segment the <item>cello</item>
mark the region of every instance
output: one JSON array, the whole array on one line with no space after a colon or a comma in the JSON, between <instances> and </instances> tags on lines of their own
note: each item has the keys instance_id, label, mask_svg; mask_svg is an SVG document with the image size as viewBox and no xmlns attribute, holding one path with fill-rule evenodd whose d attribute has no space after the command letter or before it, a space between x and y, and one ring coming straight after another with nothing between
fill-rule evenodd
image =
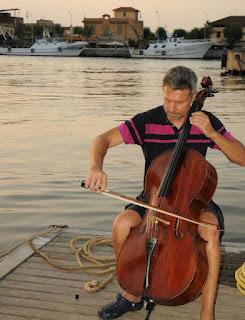
<instances>
[{"instance_id":1,"label":"cello","mask_svg":"<svg viewBox=\"0 0 245 320\"><path fill-rule=\"evenodd\" d=\"M215 191L217 183L217 174L215 168L197 151L186 148L186 143L191 126L189 119L193 112L201 110L207 97L213 96L214 91L210 77L204 77L201 83L203 89L199 91L189 111L178 140L173 150L169 150L161 154L153 160L146 174L144 192L149 205L174 214L162 219L162 213L153 209L148 209L141 224L132 229L119 253L116 264L116 273L119 284L125 291L135 296L142 296L148 301L165 305L180 305L191 301L200 295L207 279L208 264L205 246L206 242L200 238L196 224L191 223L187 220L199 221L202 211L209 203Z\"/></svg>"}]
</instances>

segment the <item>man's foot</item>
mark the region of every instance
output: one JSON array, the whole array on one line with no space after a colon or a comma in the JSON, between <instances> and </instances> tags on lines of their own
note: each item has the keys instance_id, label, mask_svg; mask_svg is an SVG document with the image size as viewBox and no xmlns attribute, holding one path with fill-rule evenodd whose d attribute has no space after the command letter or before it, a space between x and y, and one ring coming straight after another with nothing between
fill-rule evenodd
<instances>
[{"instance_id":1,"label":"man's foot","mask_svg":"<svg viewBox=\"0 0 245 320\"><path fill-rule=\"evenodd\" d=\"M103 307L102 308L102 309L98 311L98 315L100 319L107 320L114 319L119 317L125 313L131 311L137 311L143 308L144 304L144 300L143 298L138 302L134 302L130 301L125 298L120 294L118 294L117 299L116 301L108 304Z\"/></svg>"}]
</instances>

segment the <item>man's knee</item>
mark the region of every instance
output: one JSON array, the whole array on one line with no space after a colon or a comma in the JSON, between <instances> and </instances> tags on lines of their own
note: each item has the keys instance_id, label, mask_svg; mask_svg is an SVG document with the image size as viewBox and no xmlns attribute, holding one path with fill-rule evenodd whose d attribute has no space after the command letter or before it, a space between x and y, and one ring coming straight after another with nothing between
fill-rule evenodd
<instances>
[{"instance_id":1,"label":"man's knee","mask_svg":"<svg viewBox=\"0 0 245 320\"><path fill-rule=\"evenodd\" d=\"M220 240L219 223L217 218L212 212L206 211L204 212L203 212L200 218L200 221L205 223L209 223L215 225L217 225L217 229L216 230L212 228L201 226L199 226L199 235L206 241L211 245L211 244L215 245L220 244Z\"/></svg>"},{"instance_id":2,"label":"man's knee","mask_svg":"<svg viewBox=\"0 0 245 320\"><path fill-rule=\"evenodd\" d=\"M114 219L112 233L112 238L116 257L117 257L120 251L123 244L130 232L131 228L135 227L141 223L142 219L140 216L136 211L132 210L126 210L122 212Z\"/></svg>"},{"instance_id":3,"label":"man's knee","mask_svg":"<svg viewBox=\"0 0 245 320\"><path fill-rule=\"evenodd\" d=\"M132 210L126 210L117 215L113 222L113 231L115 232L118 230L126 230L130 231L131 228L136 226L140 224L142 220L142 219L138 213L136 211Z\"/></svg>"}]
</instances>

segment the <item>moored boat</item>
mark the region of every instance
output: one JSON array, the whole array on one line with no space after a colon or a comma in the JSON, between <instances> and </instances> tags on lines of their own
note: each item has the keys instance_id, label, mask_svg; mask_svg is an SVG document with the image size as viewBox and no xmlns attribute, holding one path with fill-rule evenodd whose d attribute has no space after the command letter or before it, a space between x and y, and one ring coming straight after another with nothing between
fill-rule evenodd
<instances>
[{"instance_id":1,"label":"moored boat","mask_svg":"<svg viewBox=\"0 0 245 320\"><path fill-rule=\"evenodd\" d=\"M169 37L165 40L159 40L152 42L150 42L148 46L144 49L136 50L131 50L131 56L138 58L160 58L165 59L169 58L174 59L202 59L207 51L212 46L212 42L208 40L202 39L186 39L178 37Z\"/></svg>"},{"instance_id":2,"label":"moored boat","mask_svg":"<svg viewBox=\"0 0 245 320\"><path fill-rule=\"evenodd\" d=\"M0 55L7 55L30 56L79 56L83 48L86 47L88 43L85 41L78 41L74 42L60 41L56 38L47 38L45 37L36 41L32 46L28 48L0 47Z\"/></svg>"}]
</instances>

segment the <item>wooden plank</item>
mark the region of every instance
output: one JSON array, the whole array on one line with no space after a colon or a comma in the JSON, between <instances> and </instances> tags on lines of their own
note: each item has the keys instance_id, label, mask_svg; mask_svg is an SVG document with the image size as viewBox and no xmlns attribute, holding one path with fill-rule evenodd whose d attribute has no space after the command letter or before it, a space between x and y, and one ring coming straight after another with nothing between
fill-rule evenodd
<instances>
[{"instance_id":1,"label":"wooden plank","mask_svg":"<svg viewBox=\"0 0 245 320\"><path fill-rule=\"evenodd\" d=\"M98 316L91 316L84 314L78 313L80 314L69 313L71 312L52 311L43 309L39 309L27 307L13 305L9 305L7 309L6 307L0 305L0 314L8 316L10 320L12 320L11 316L22 316L30 320L40 320L38 319L45 320L94 320L98 320Z\"/></svg>"},{"instance_id":2,"label":"wooden plank","mask_svg":"<svg viewBox=\"0 0 245 320\"><path fill-rule=\"evenodd\" d=\"M88 275L83 272L77 271L63 271L58 269L42 260L42 258L34 257L32 258L32 262L34 258L38 259L38 263L34 263L27 261L24 266L20 266L16 272L17 273L33 275L38 275L36 274L42 275L46 274L48 276L52 276L52 272L56 273L57 271L59 272L61 276L59 277L64 277L68 278L70 277L66 274L73 272L74 274L75 279L78 279L77 278L82 281L86 281L92 277L92 276ZM221 283L225 283L230 282L231 285L235 285L235 280L234 276L235 272L240 265L238 264L236 268L232 269L231 270L231 266L223 268L225 266L222 266L222 268L220 272L220 276L219 278ZM56 262L60 265L67 266L77 266L76 262L75 261L71 262L70 260L64 261L66 260L61 260L53 259L51 260ZM75 274L81 275L80 276L80 277L75 276ZM54 276L55 277L58 275Z\"/></svg>"},{"instance_id":3,"label":"wooden plank","mask_svg":"<svg viewBox=\"0 0 245 320\"><path fill-rule=\"evenodd\" d=\"M70 287L75 289L79 289L83 288L84 283L82 282L83 281L62 279L63 280L57 279L32 276L21 275L13 273L8 275L8 279L23 282L41 284L50 284L56 286L61 287L61 291L63 287ZM108 285L108 290L113 290L113 286L114 286L118 284L110 283L112 284Z\"/></svg>"},{"instance_id":4,"label":"wooden plank","mask_svg":"<svg viewBox=\"0 0 245 320\"><path fill-rule=\"evenodd\" d=\"M1 288L6 288L6 289L10 288L16 289L20 289L32 291L38 291L56 294L60 294L65 292L70 295L75 296L75 294L83 294L92 296L95 295L99 297L104 294L110 293L116 293L121 291L121 290L118 284L116 283L108 285L106 288L94 294L84 291L82 283L80 287L76 288L68 286L64 286L61 288L57 284L57 286L47 283L39 283L27 282L11 280L4 279L1 284Z\"/></svg>"},{"instance_id":5,"label":"wooden plank","mask_svg":"<svg viewBox=\"0 0 245 320\"><path fill-rule=\"evenodd\" d=\"M25 306L27 308L39 310L52 311L73 314L77 314L89 316L94 316L95 312L94 305L88 304L80 300L70 300L65 303L61 302L45 301L38 299L37 300L33 298L12 297L0 296L0 305L4 305L6 309L10 306L14 306L19 307Z\"/></svg>"},{"instance_id":6,"label":"wooden plank","mask_svg":"<svg viewBox=\"0 0 245 320\"><path fill-rule=\"evenodd\" d=\"M41 268L45 268L47 266L51 267L51 265L50 265L43 260L44 259L37 255L33 255L31 259L29 259L24 263L29 262L32 264L36 266L37 269L39 265L40 267ZM52 260L60 265L66 265L77 266L75 258L73 259L75 260L61 259L56 259L52 258Z\"/></svg>"},{"instance_id":7,"label":"wooden plank","mask_svg":"<svg viewBox=\"0 0 245 320\"><path fill-rule=\"evenodd\" d=\"M26 316L8 315L5 314L1 315L0 313L0 320L25 320L30 319L29 317L27 318ZM34 317L36 318L32 318L32 320L40 320L42 319L38 318Z\"/></svg>"},{"instance_id":8,"label":"wooden plank","mask_svg":"<svg viewBox=\"0 0 245 320\"><path fill-rule=\"evenodd\" d=\"M27 269L46 270L52 271L57 270L57 268L45 262L41 257L37 256L33 256L31 260L27 260L23 266ZM231 282L235 281L234 275L236 270L241 266L241 263L234 265L225 265L221 264L220 274L220 278L222 281L223 277L233 278L234 281ZM59 265L64 266L76 267L78 266L76 262L76 261L67 260L53 259L51 260ZM21 265L20 268L22 268Z\"/></svg>"},{"instance_id":9,"label":"wooden plank","mask_svg":"<svg viewBox=\"0 0 245 320\"><path fill-rule=\"evenodd\" d=\"M12 298L9 305L9 299L5 297L5 302L0 296L0 302L5 304L7 311L0 308L0 312L2 311L7 313L9 309L12 305L19 310L23 305L28 308L28 312L35 309L38 316L45 310L47 318L48 320L51 313L55 313L62 311L63 315L64 314L62 319L68 319L64 316L69 313L72 316L78 315L82 318L85 314L89 318L95 316L97 309L95 310L93 306L87 306L87 300L85 305L80 305L72 303L71 305L62 303L57 303L38 301L28 299L18 298ZM200 305L194 302L183 306L173 307L157 306L152 319L165 319L165 315L170 318L193 319L191 320L198 319ZM221 308L217 305L217 320L233 319L240 320L244 319L244 313L240 308L233 310L230 306L222 305ZM142 315L145 313L142 311L134 314L125 315L125 319L142 319Z\"/></svg>"},{"instance_id":10,"label":"wooden plank","mask_svg":"<svg viewBox=\"0 0 245 320\"><path fill-rule=\"evenodd\" d=\"M77 300L75 294L71 295L64 293L55 294L51 293L33 291L14 289L8 289L8 292L6 292L6 289L0 288L0 301L2 301L2 297L9 298L10 303L15 303L12 299L21 297L22 299L35 300L45 303L45 302L56 303L61 303L65 306L73 306L73 304L78 305L83 308L84 305L94 306L93 307L98 309L98 305L103 305L107 303L111 300L115 299L114 293L107 293L108 296L95 294L96 295L86 294L80 294ZM59 306L59 304L53 304L57 309Z\"/></svg>"},{"instance_id":11,"label":"wooden plank","mask_svg":"<svg viewBox=\"0 0 245 320\"><path fill-rule=\"evenodd\" d=\"M114 293L107 293L107 296L98 293L94 294L90 294L82 291L77 300L74 294L67 294L66 290L57 294L30 290L11 288L5 289L7 288L0 288L0 302L2 297L9 298L17 298L19 297L27 299L34 300L54 302L60 302L64 304L78 303L80 299L80 304L83 305L86 301L86 304L97 306L98 302L105 303L115 298ZM218 307L222 304L222 310L226 312L230 310L232 306L236 305L238 298L242 303L242 297L239 297L238 292L228 296L223 294L222 289L218 297L217 303ZM200 300L199 298L198 300L189 304L181 306L175 308L181 310L186 310L190 311L194 308L199 308ZM242 304L236 308L240 311L245 311L245 307Z\"/></svg>"},{"instance_id":12,"label":"wooden plank","mask_svg":"<svg viewBox=\"0 0 245 320\"><path fill-rule=\"evenodd\" d=\"M85 281L96 278L103 279L109 276L107 275L100 275L102 276L96 275L92 275L82 272L77 272L71 271L73 272L64 271L53 268L53 270L28 269L23 266L18 268L15 273L17 275L43 277L41 278L46 278L51 279L49 278L62 280L62 279L66 280Z\"/></svg>"},{"instance_id":13,"label":"wooden plank","mask_svg":"<svg viewBox=\"0 0 245 320\"><path fill-rule=\"evenodd\" d=\"M111 232L104 231L100 230L82 229L72 228L68 228L63 230L62 235L64 237L70 237L74 235L80 236L81 235L86 235L90 237L91 236L111 236Z\"/></svg>"},{"instance_id":14,"label":"wooden plank","mask_svg":"<svg viewBox=\"0 0 245 320\"><path fill-rule=\"evenodd\" d=\"M34 254L34 252L31 248L28 243L24 243L19 247L18 247L13 251L11 253L0 258L0 280L13 270L29 257ZM48 234L47 236L43 237L39 237L33 240L34 245L39 249L46 245L49 242L55 237L56 237L58 233L62 231L60 228L57 232Z\"/></svg>"}]
</instances>

